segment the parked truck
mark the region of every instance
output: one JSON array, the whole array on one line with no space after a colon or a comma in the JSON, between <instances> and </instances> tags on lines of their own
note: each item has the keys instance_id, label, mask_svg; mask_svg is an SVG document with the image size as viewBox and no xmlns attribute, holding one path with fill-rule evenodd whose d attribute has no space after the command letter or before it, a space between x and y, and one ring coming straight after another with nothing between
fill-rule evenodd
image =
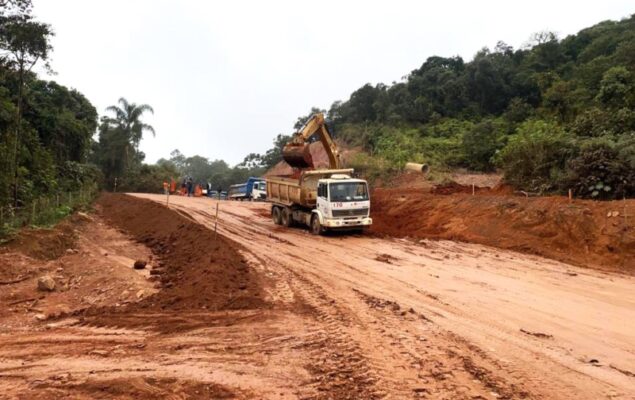
<instances>
[{"instance_id":1,"label":"parked truck","mask_svg":"<svg viewBox=\"0 0 635 400\"><path fill-rule=\"evenodd\" d=\"M283 158L294 169L294 173L288 176L275 176L266 178L267 198L271 205L271 213L274 223L289 227L295 223L308 226L313 234L321 234L329 230L348 230L361 231L373 223L369 215L370 209L370 200L368 186L365 180L352 178L353 169L342 169L338 151L325 123L323 114L319 113L311 117L300 132L296 133L290 142L283 149ZM329 160L329 169L315 169L308 144L316 136L321 141Z\"/></svg>"},{"instance_id":2,"label":"parked truck","mask_svg":"<svg viewBox=\"0 0 635 400\"><path fill-rule=\"evenodd\" d=\"M229 199L234 200L248 200L252 201L259 200L264 200L266 197L266 184L264 179L255 177L249 177L247 182L230 186L228 194Z\"/></svg>"}]
</instances>

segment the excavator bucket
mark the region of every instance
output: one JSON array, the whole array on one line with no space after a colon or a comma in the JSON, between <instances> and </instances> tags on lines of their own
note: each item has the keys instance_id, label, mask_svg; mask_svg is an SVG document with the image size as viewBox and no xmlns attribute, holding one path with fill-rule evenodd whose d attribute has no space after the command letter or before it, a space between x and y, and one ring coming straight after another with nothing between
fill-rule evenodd
<instances>
[{"instance_id":1,"label":"excavator bucket","mask_svg":"<svg viewBox=\"0 0 635 400\"><path fill-rule=\"evenodd\" d=\"M282 153L283 158L291 167L303 169L310 168L314 167L312 158L308 144L300 144L290 143L284 146Z\"/></svg>"}]
</instances>

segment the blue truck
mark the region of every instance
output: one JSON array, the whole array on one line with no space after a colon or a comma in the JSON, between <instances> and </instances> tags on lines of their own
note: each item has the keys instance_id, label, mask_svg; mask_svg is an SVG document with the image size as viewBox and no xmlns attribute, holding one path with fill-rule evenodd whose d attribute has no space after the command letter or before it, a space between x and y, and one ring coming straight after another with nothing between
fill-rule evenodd
<instances>
[{"instance_id":1,"label":"blue truck","mask_svg":"<svg viewBox=\"0 0 635 400\"><path fill-rule=\"evenodd\" d=\"M266 182L263 178L251 177L246 182L241 184L231 185L229 189L228 196L229 200L247 200L249 201L266 200Z\"/></svg>"}]
</instances>

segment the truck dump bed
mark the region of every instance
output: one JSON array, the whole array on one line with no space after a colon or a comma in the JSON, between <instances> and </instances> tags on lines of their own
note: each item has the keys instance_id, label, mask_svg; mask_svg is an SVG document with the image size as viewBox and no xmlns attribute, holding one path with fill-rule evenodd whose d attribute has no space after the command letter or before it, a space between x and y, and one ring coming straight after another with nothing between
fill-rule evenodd
<instances>
[{"instance_id":1,"label":"truck dump bed","mask_svg":"<svg viewBox=\"0 0 635 400\"><path fill-rule=\"evenodd\" d=\"M288 206L296 205L301 207L310 208L314 207L316 203L317 191L317 184L318 180L331 177L336 174L344 174L348 175L352 174L353 169L335 169L331 170L322 170L306 171L301 174L299 178L285 177L267 177L267 199L272 202Z\"/></svg>"}]
</instances>

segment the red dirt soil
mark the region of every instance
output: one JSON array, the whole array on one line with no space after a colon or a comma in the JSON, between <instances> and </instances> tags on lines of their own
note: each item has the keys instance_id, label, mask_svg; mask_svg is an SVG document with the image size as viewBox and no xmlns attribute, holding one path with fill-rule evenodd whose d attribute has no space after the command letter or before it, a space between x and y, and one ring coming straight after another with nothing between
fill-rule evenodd
<instances>
[{"instance_id":1,"label":"red dirt soil","mask_svg":"<svg viewBox=\"0 0 635 400\"><path fill-rule=\"evenodd\" d=\"M49 229L24 229L8 242L0 247L0 331L34 325L37 321L101 306L130 303L156 291L147 277L152 266L152 256L146 248L130 241L127 237L108 227L97 216L77 213ZM48 275L55 283L55 289L51 292L38 290L38 278ZM132 265L136 259L148 260L148 268L143 271L133 270Z\"/></svg>"},{"instance_id":2,"label":"red dirt soil","mask_svg":"<svg viewBox=\"0 0 635 400\"><path fill-rule=\"evenodd\" d=\"M102 210L104 218L153 250L160 260L152 273L158 275L162 285L162 290L140 302L115 309L98 309L91 312L91 323L99 323L99 316L103 315L103 323L110 325L114 323L127 326L140 324L147 327L149 321L138 321L125 317L136 310L146 312L171 310L175 311L196 309L213 311L261 308L266 306L261 294L260 279L237 252L235 244L220 236L215 236L212 231L169 209L158 203L146 200L135 199L125 195L103 194L96 203ZM157 324L156 328L162 331L170 331L193 327L191 321L177 321L170 324ZM118 320L115 311L121 316Z\"/></svg>"},{"instance_id":3,"label":"red dirt soil","mask_svg":"<svg viewBox=\"0 0 635 400\"><path fill-rule=\"evenodd\" d=\"M329 168L329 160L326 152L321 142L314 142L310 144L309 149L314 163L315 169L324 169ZM281 161L264 174L264 177L277 176L286 176L294 174L293 168L284 161ZM361 150L357 147L348 149L341 146L337 146L341 149L340 154L341 160L344 166Z\"/></svg>"},{"instance_id":4,"label":"red dirt soil","mask_svg":"<svg viewBox=\"0 0 635 400\"><path fill-rule=\"evenodd\" d=\"M373 224L370 232L380 235L417 238L445 239L476 243L543 256L583 266L635 274L635 200L601 202L577 200L571 202L565 197L548 197L532 198L496 195L485 189L473 196L453 187L439 188L440 192L449 191L452 196L431 194L415 189L375 189L372 196L372 210Z\"/></svg>"}]
</instances>

